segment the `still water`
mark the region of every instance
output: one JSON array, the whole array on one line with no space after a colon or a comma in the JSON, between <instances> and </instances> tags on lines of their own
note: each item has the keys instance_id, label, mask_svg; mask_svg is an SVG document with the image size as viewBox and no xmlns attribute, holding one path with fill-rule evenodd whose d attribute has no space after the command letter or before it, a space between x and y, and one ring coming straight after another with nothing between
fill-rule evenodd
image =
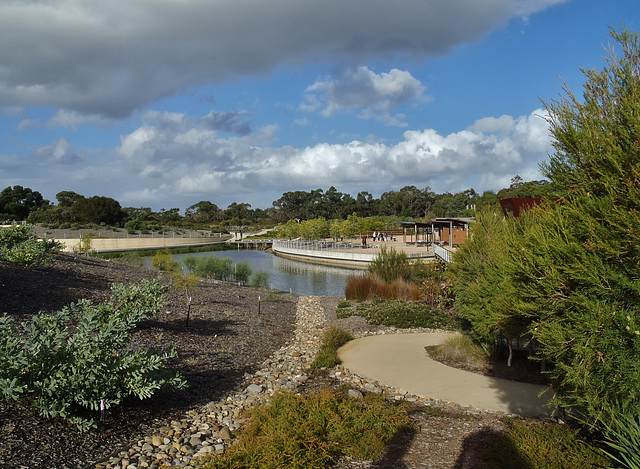
<instances>
[{"instance_id":1,"label":"still water","mask_svg":"<svg viewBox=\"0 0 640 469\"><path fill-rule=\"evenodd\" d=\"M292 292L299 295L336 296L343 296L348 276L363 272L359 269L352 269L314 264L284 258L259 250L228 250L196 253L191 254L196 257L205 256L214 256L232 259L233 263L244 262L248 263L253 272L261 270L269 273L269 282L273 289ZM189 254L177 254L172 257L181 263L183 258ZM151 257L146 257L145 262L147 266L151 266Z\"/></svg>"}]
</instances>

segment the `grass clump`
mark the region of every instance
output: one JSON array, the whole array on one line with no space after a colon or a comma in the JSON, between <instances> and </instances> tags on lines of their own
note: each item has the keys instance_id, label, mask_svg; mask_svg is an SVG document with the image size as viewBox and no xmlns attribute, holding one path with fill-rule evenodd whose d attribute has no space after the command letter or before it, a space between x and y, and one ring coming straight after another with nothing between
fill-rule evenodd
<instances>
[{"instance_id":1,"label":"grass clump","mask_svg":"<svg viewBox=\"0 0 640 469\"><path fill-rule=\"evenodd\" d=\"M611 461L607 458L599 447L586 440L575 430L567 425L541 422L514 420L505 432L492 436L480 458L487 463L487 467L491 469L520 469L524 468L547 469L602 468L611 467Z\"/></svg>"},{"instance_id":2,"label":"grass clump","mask_svg":"<svg viewBox=\"0 0 640 469\"><path fill-rule=\"evenodd\" d=\"M331 326L324 334L323 342L317 355L311 366L314 368L331 368L341 363L341 362L337 355L337 350L343 345L353 339L353 336L348 332L343 329L336 326Z\"/></svg>"},{"instance_id":3,"label":"grass clump","mask_svg":"<svg viewBox=\"0 0 640 469\"><path fill-rule=\"evenodd\" d=\"M436 360L447 363L455 363L472 367L486 363L488 359L487 355L484 351L481 346L476 343L472 338L467 335L461 334L456 334L446 339L439 345L429 351L429 355Z\"/></svg>"},{"instance_id":4,"label":"grass clump","mask_svg":"<svg viewBox=\"0 0 640 469\"><path fill-rule=\"evenodd\" d=\"M460 325L458 318L440 309L421 303L415 303L400 299L392 300L381 298L377 298L369 303L361 303L355 311L338 309L337 314L338 318L342 318L355 315L364 317L369 324L391 326L401 328L410 328L417 327L453 330L458 329Z\"/></svg>"},{"instance_id":5,"label":"grass clump","mask_svg":"<svg viewBox=\"0 0 640 469\"><path fill-rule=\"evenodd\" d=\"M398 433L411 429L410 420L403 406L391 405L379 396L369 395L362 401L357 401L337 392L325 390L317 394L302 396L291 393L277 394L269 405L261 405L250 411L247 425L241 433L239 442L222 455L213 455L202 463L205 469L241 468L272 469L280 468L299 469L313 469L328 468L342 456L349 456L354 458L373 459L382 452L386 444Z\"/></svg>"}]
</instances>

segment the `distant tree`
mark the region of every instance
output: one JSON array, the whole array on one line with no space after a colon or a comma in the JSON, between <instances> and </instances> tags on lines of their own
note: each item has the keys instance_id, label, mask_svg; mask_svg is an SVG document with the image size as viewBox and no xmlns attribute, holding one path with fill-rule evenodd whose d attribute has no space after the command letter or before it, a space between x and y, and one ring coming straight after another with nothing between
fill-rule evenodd
<instances>
[{"instance_id":1,"label":"distant tree","mask_svg":"<svg viewBox=\"0 0 640 469\"><path fill-rule=\"evenodd\" d=\"M212 223L220 220L222 213L218 206L209 201L201 201L188 207L185 211L185 218L186 218L196 223Z\"/></svg>"},{"instance_id":2,"label":"distant tree","mask_svg":"<svg viewBox=\"0 0 640 469\"><path fill-rule=\"evenodd\" d=\"M372 194L366 191L362 191L357 194L356 201L356 206L354 210L359 216L364 217L369 217L378 215L379 200L373 198Z\"/></svg>"},{"instance_id":3,"label":"distant tree","mask_svg":"<svg viewBox=\"0 0 640 469\"><path fill-rule=\"evenodd\" d=\"M242 225L251 224L253 221L253 214L251 209L251 205L247 203L240 203L232 202L223 213L223 219L232 222L228 224L235 225Z\"/></svg>"},{"instance_id":4,"label":"distant tree","mask_svg":"<svg viewBox=\"0 0 640 469\"><path fill-rule=\"evenodd\" d=\"M26 220L31 211L41 208L45 208L49 205L49 201L43 198L40 192L28 188L17 185L12 187L7 187L0 192L0 216L7 218L18 220Z\"/></svg>"},{"instance_id":5,"label":"distant tree","mask_svg":"<svg viewBox=\"0 0 640 469\"><path fill-rule=\"evenodd\" d=\"M74 204L80 200L85 199L84 196L73 191L61 191L56 194L56 198L60 207L71 208Z\"/></svg>"},{"instance_id":6,"label":"distant tree","mask_svg":"<svg viewBox=\"0 0 640 469\"><path fill-rule=\"evenodd\" d=\"M121 207L119 202L112 198L100 196L93 196L93 197L81 199L75 202L71 208L72 220L83 223L92 223L99 224L103 223L107 225L115 226L120 225L124 218L125 214Z\"/></svg>"}]
</instances>

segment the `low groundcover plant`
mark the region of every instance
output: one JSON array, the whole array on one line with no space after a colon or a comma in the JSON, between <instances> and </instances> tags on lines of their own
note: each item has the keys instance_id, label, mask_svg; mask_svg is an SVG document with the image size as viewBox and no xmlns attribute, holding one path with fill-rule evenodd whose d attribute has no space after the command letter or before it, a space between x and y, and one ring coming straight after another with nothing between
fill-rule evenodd
<instances>
[{"instance_id":1,"label":"low groundcover plant","mask_svg":"<svg viewBox=\"0 0 640 469\"><path fill-rule=\"evenodd\" d=\"M0 392L4 398L28 397L44 417L63 417L83 430L95 426L94 420L86 417L86 410L93 411L119 404L129 394L145 400L163 386L184 387L186 383L179 374L169 374L164 369L165 360L176 355L175 351L155 352L128 348L131 332L139 322L154 315L163 304L167 288L156 279L126 286L121 284L112 285L112 297L104 303L95 304L88 300L81 300L53 314L41 313L17 327L6 314L0 318Z\"/></svg>"}]
</instances>

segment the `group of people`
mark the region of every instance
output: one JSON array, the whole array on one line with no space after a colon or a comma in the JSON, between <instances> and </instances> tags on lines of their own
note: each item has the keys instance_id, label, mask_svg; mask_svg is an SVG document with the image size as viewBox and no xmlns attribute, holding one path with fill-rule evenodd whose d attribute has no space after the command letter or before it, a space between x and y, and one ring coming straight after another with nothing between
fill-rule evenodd
<instances>
[{"instance_id":1,"label":"group of people","mask_svg":"<svg viewBox=\"0 0 640 469\"><path fill-rule=\"evenodd\" d=\"M376 232L374 231L372 235L373 241L378 241L387 242L389 239L395 241L395 239L393 236L383 232Z\"/></svg>"},{"instance_id":2,"label":"group of people","mask_svg":"<svg viewBox=\"0 0 640 469\"><path fill-rule=\"evenodd\" d=\"M377 232L373 231L372 238L374 242L377 241L386 242L389 240L395 241L396 240L394 236L383 232ZM367 236L365 235L366 236L362 236L362 244L363 248L366 248L367 244Z\"/></svg>"}]
</instances>

